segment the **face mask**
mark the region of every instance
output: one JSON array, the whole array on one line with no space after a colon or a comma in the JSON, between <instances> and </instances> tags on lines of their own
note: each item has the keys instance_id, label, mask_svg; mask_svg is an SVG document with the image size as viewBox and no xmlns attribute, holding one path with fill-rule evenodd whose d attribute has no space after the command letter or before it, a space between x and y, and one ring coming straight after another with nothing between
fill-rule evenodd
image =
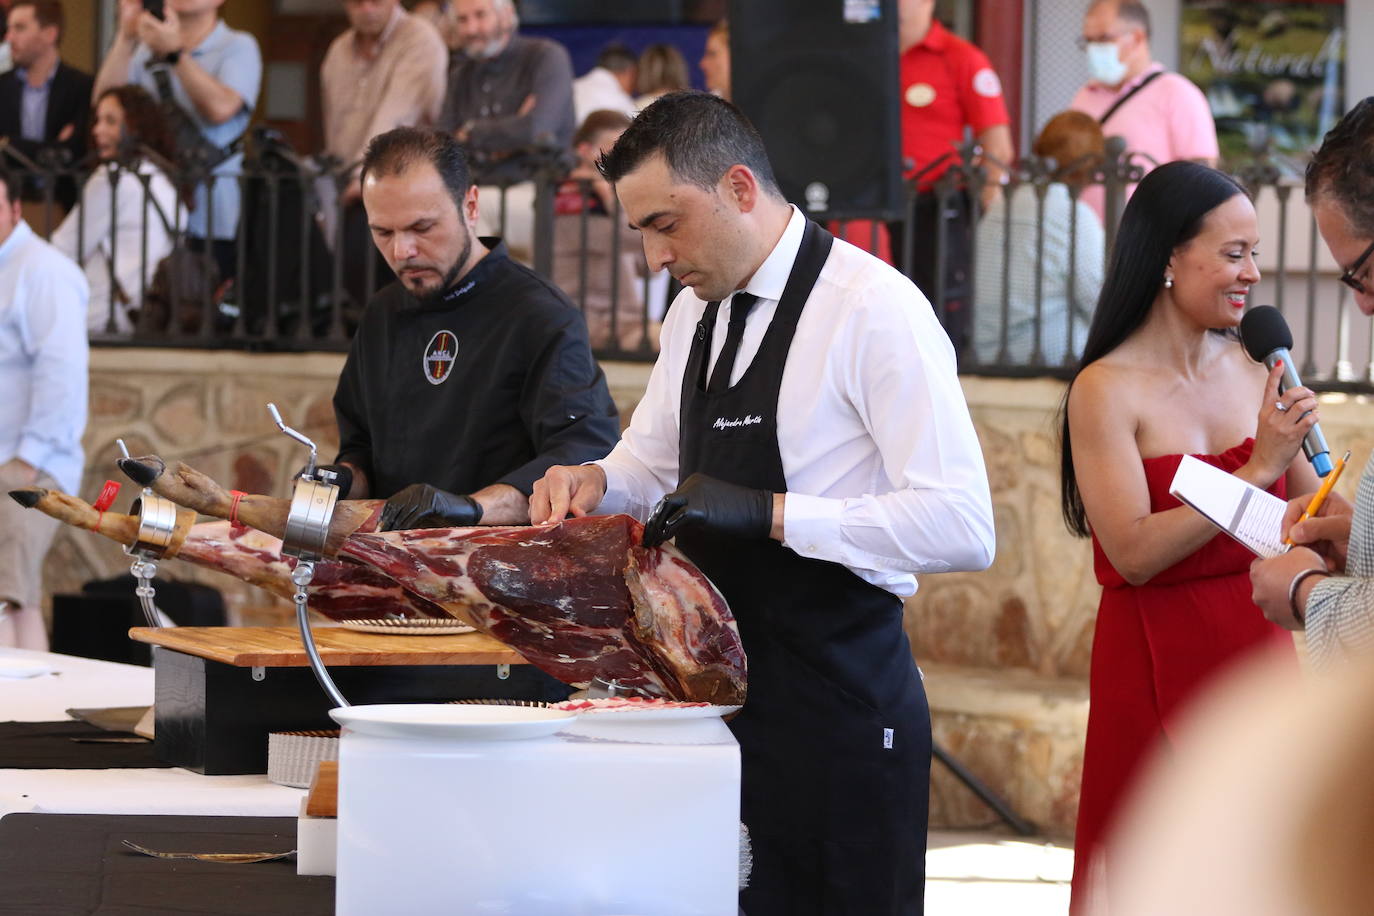
<instances>
[{"instance_id":1,"label":"face mask","mask_svg":"<svg viewBox=\"0 0 1374 916\"><path fill-rule=\"evenodd\" d=\"M1090 76L1095 80L1107 86L1117 86L1125 77L1128 68L1119 58L1116 42L1092 42L1086 46L1087 63Z\"/></svg>"}]
</instances>

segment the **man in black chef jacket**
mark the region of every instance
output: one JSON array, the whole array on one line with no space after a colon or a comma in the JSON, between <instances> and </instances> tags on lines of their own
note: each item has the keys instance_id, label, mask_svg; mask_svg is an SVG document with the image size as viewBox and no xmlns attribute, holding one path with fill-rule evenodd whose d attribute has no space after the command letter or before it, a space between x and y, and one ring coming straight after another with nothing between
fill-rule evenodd
<instances>
[{"instance_id":1,"label":"man in black chef jacket","mask_svg":"<svg viewBox=\"0 0 1374 916\"><path fill-rule=\"evenodd\" d=\"M931 734L925 696L902 625L902 597L916 591L916 573L986 568L993 556L993 522L983 459L957 378L953 350L924 296L898 271L825 232L782 199L758 133L731 103L703 93L673 93L644 110L599 164L642 238L650 269L668 268L685 288L668 313L660 356L624 439L603 461L552 469L534 488L530 512L534 522L623 510L647 519L643 541L651 546L672 537L724 593L738 622L749 668L748 702L731 724L742 754L742 816L753 841L754 871L740 902L747 916L826 914L914 914L921 913Z\"/></svg>"},{"instance_id":2,"label":"man in black chef jacket","mask_svg":"<svg viewBox=\"0 0 1374 916\"><path fill-rule=\"evenodd\" d=\"M361 172L364 203L373 240L399 280L377 293L367 305L333 398L341 446L334 466L344 493L353 498L387 498L382 529L527 523L530 487L550 466L601 458L617 441L620 424L602 372L591 354L584 319L559 289L508 257L504 242L476 236L477 197L461 147L443 132L401 127L375 137L367 147Z\"/></svg>"}]
</instances>

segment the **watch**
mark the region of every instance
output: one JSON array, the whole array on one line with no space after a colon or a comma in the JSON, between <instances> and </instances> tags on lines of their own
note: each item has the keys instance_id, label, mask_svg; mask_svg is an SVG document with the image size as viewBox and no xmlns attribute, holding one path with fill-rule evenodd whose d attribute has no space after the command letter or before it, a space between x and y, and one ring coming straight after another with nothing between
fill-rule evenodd
<instances>
[{"instance_id":1,"label":"watch","mask_svg":"<svg viewBox=\"0 0 1374 916\"><path fill-rule=\"evenodd\" d=\"M176 67L183 52L180 48L167 53L161 57L161 61L170 67Z\"/></svg>"}]
</instances>

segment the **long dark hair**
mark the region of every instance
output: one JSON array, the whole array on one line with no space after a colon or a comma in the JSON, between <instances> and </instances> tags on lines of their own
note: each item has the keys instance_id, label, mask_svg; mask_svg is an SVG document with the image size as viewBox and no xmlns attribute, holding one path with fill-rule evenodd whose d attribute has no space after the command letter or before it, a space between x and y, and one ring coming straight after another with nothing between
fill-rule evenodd
<instances>
[{"instance_id":1,"label":"long dark hair","mask_svg":"<svg viewBox=\"0 0 1374 916\"><path fill-rule=\"evenodd\" d=\"M1246 189L1224 173L1192 162L1178 161L1160 166L1142 179L1124 210L1107 271L1074 379L1082 369L1116 349L1146 320L1161 285L1172 252L1198 235L1209 212ZM1070 532L1086 538L1090 531L1074 472L1067 407L1072 380L1061 404L1061 509Z\"/></svg>"},{"instance_id":2,"label":"long dark hair","mask_svg":"<svg viewBox=\"0 0 1374 916\"><path fill-rule=\"evenodd\" d=\"M96 99L93 108L107 97L114 97L123 111L125 144L133 151L140 144L147 147L168 163L175 161L175 144L171 129L159 105L147 91L137 85L126 84L106 89Z\"/></svg>"}]
</instances>

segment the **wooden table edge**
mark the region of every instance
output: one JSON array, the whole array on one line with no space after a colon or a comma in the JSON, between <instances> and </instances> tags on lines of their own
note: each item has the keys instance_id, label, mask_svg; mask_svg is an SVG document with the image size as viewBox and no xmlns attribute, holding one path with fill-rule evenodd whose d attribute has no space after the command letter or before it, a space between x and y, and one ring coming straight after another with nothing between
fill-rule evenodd
<instances>
[{"instance_id":1,"label":"wooden table edge","mask_svg":"<svg viewBox=\"0 0 1374 916\"><path fill-rule=\"evenodd\" d=\"M321 626L313 632L321 659L328 665L403 666L528 664L518 652L481 633L446 636L403 636L396 634L368 634ZM183 627L161 628L135 627L128 631L133 640L237 667L308 667L309 660L296 627ZM269 631L274 637L289 639L291 645L285 652L195 645L192 640L208 631L259 633ZM381 645L368 649L366 643L405 639L406 651L388 651ZM347 640L363 643L355 648L329 645L332 633L346 633Z\"/></svg>"}]
</instances>

